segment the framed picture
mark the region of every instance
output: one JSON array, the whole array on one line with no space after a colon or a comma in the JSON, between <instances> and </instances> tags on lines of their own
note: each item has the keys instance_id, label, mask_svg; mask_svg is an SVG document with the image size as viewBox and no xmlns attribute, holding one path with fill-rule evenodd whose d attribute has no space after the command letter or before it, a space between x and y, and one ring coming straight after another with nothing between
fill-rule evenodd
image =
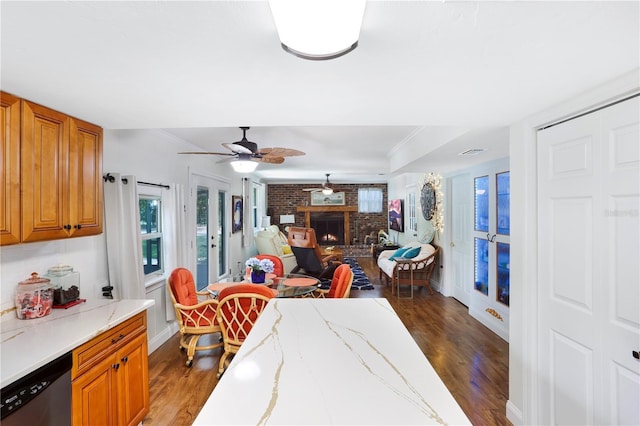
<instances>
[{"instance_id":1,"label":"framed picture","mask_svg":"<svg viewBox=\"0 0 640 426\"><path fill-rule=\"evenodd\" d=\"M324 195L321 191L311 193L311 206L328 205L345 205L345 192L335 192L329 195Z\"/></svg>"},{"instance_id":2,"label":"framed picture","mask_svg":"<svg viewBox=\"0 0 640 426\"><path fill-rule=\"evenodd\" d=\"M233 195L232 198L232 232L234 233L242 231L243 225L243 201L241 196L237 196Z\"/></svg>"},{"instance_id":3,"label":"framed picture","mask_svg":"<svg viewBox=\"0 0 640 426\"><path fill-rule=\"evenodd\" d=\"M395 199L393 200L389 200L388 206L388 210L389 228L396 231L400 232L404 232L403 207L403 199Z\"/></svg>"}]
</instances>

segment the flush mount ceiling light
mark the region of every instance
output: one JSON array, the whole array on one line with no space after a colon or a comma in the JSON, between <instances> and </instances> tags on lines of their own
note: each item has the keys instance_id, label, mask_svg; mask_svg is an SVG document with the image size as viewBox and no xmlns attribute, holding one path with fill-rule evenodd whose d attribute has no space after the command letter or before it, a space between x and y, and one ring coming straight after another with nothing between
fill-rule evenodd
<instances>
[{"instance_id":1,"label":"flush mount ceiling light","mask_svg":"<svg viewBox=\"0 0 640 426\"><path fill-rule=\"evenodd\" d=\"M282 46L285 51L302 58L312 60L326 60L340 57L357 48L359 35L365 8L366 0L269 0L272 13Z\"/></svg>"},{"instance_id":2,"label":"flush mount ceiling light","mask_svg":"<svg viewBox=\"0 0 640 426\"><path fill-rule=\"evenodd\" d=\"M258 163L252 160L250 154L239 154L237 159L230 162L231 165L234 171L240 173L250 173L254 171L257 167Z\"/></svg>"}]
</instances>

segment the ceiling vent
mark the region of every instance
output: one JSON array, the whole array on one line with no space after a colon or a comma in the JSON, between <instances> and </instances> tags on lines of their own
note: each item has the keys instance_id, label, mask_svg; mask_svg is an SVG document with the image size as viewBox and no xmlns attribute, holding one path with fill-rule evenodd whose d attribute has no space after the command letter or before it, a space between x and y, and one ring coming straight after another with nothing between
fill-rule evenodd
<instances>
[{"instance_id":1,"label":"ceiling vent","mask_svg":"<svg viewBox=\"0 0 640 426\"><path fill-rule=\"evenodd\" d=\"M459 153L458 155L465 156L472 156L477 155L481 153L486 151L486 149L480 148L476 148L467 150L464 151Z\"/></svg>"}]
</instances>

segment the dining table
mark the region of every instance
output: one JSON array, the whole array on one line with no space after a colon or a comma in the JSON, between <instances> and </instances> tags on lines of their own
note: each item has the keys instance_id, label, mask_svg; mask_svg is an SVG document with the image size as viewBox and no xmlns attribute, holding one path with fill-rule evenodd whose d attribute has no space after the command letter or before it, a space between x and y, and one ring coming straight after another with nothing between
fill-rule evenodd
<instances>
[{"instance_id":1,"label":"dining table","mask_svg":"<svg viewBox=\"0 0 640 426\"><path fill-rule=\"evenodd\" d=\"M319 288L320 282L317 278L299 274L288 273L282 276L276 276L272 274L267 275L266 283L257 283L254 285L264 285L272 289L274 293L274 297L281 298L291 298L308 296ZM209 293L216 298L221 290L234 285L243 284L250 282L247 276L243 282L221 282L209 284L207 287Z\"/></svg>"},{"instance_id":2,"label":"dining table","mask_svg":"<svg viewBox=\"0 0 640 426\"><path fill-rule=\"evenodd\" d=\"M270 300L238 352L195 419L194 425L237 425L241 424L278 425L338 424L345 425L470 425L470 421L416 343L388 301L383 298L323 299L305 298L301 299L275 298Z\"/></svg>"}]
</instances>

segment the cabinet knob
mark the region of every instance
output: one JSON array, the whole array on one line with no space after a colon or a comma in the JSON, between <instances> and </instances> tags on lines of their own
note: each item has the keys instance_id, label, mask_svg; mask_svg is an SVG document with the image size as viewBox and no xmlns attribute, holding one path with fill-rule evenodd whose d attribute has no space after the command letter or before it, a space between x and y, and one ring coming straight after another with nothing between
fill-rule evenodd
<instances>
[{"instance_id":1,"label":"cabinet knob","mask_svg":"<svg viewBox=\"0 0 640 426\"><path fill-rule=\"evenodd\" d=\"M128 357L126 356L122 358L121 357L121 361L124 363L128 362Z\"/></svg>"},{"instance_id":2,"label":"cabinet knob","mask_svg":"<svg viewBox=\"0 0 640 426\"><path fill-rule=\"evenodd\" d=\"M63 227L65 230L69 230L71 229L71 225L67 224L68 225L64 225Z\"/></svg>"},{"instance_id":3,"label":"cabinet knob","mask_svg":"<svg viewBox=\"0 0 640 426\"><path fill-rule=\"evenodd\" d=\"M81 227L81 224L76 224L74 227L74 228L79 229L81 229L82 225Z\"/></svg>"},{"instance_id":4,"label":"cabinet knob","mask_svg":"<svg viewBox=\"0 0 640 426\"><path fill-rule=\"evenodd\" d=\"M120 365L119 363L115 363L117 364L112 364L112 368L116 370L118 370Z\"/></svg>"}]
</instances>

